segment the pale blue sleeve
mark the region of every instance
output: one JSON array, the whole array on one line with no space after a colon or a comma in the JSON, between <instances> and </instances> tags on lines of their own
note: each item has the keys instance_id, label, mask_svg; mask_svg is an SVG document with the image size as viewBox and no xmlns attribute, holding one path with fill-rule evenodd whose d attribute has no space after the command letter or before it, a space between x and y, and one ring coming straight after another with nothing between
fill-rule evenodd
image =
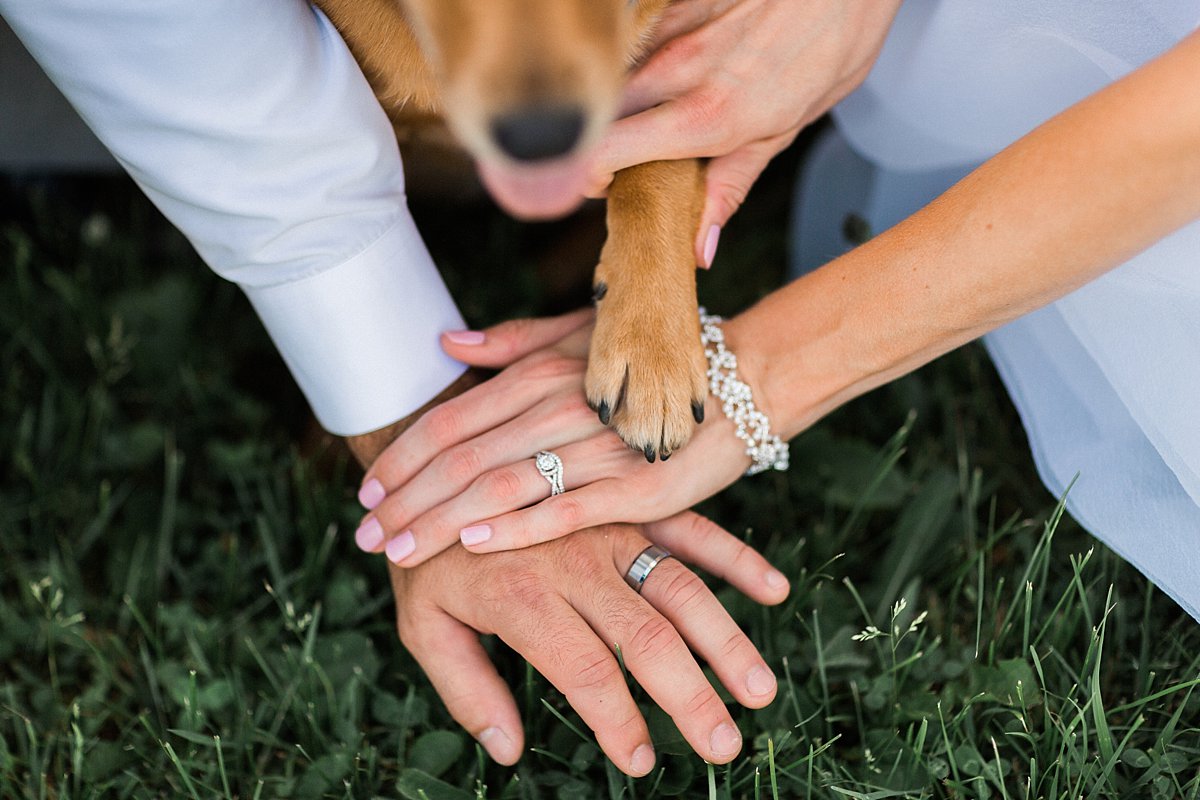
<instances>
[{"instance_id":1,"label":"pale blue sleeve","mask_svg":"<svg viewBox=\"0 0 1200 800\"><path fill-rule=\"evenodd\" d=\"M391 127L347 49L325 17L301 0L0 0L0 12L92 129L162 211L185 234L213 270L243 287L325 428L342 435L367 432L406 416L452 382L464 369L441 352L437 333L464 324L406 210L402 167Z\"/></svg>"}]
</instances>

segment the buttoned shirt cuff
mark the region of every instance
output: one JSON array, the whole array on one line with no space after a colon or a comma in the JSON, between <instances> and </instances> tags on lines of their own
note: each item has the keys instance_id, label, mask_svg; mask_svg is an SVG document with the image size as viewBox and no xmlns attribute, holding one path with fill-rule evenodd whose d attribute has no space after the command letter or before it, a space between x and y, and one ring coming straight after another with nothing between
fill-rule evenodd
<instances>
[{"instance_id":1,"label":"buttoned shirt cuff","mask_svg":"<svg viewBox=\"0 0 1200 800\"><path fill-rule=\"evenodd\" d=\"M409 215L405 212L387 231L359 254L334 267L276 285L242 286L322 425L332 433L345 436L362 434L387 426L420 408L465 371L464 365L449 358L439 346L440 332L465 326Z\"/></svg>"}]
</instances>

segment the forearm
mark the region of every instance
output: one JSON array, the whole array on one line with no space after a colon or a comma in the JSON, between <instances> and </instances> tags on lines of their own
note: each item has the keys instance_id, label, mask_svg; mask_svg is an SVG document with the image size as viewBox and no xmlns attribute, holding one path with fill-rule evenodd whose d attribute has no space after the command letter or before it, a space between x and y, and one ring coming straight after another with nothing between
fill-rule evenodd
<instances>
[{"instance_id":1,"label":"forearm","mask_svg":"<svg viewBox=\"0 0 1200 800\"><path fill-rule=\"evenodd\" d=\"M1200 215L1200 96L1194 90L1194 76L1200 73L1200 35L1194 34L1165 55L1054 118L997 155L920 212L862 246L775 293L731 323L729 334L779 430L790 437L848 399L908 372L959 345L1066 294Z\"/></svg>"}]
</instances>

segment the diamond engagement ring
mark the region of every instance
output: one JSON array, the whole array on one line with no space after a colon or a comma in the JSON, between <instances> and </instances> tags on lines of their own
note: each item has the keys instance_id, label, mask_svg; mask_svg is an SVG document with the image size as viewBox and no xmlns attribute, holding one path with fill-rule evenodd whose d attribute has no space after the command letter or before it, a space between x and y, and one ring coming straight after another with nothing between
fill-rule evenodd
<instances>
[{"instance_id":1,"label":"diamond engagement ring","mask_svg":"<svg viewBox=\"0 0 1200 800\"><path fill-rule=\"evenodd\" d=\"M560 456L548 451L539 451L535 457L535 463L539 473L548 481L551 487L551 497L561 494L565 491L563 483L563 464Z\"/></svg>"},{"instance_id":2,"label":"diamond engagement ring","mask_svg":"<svg viewBox=\"0 0 1200 800\"><path fill-rule=\"evenodd\" d=\"M668 551L656 545L650 545L640 553L624 576L625 582L640 594L645 581L653 569L664 560L673 556Z\"/></svg>"}]
</instances>

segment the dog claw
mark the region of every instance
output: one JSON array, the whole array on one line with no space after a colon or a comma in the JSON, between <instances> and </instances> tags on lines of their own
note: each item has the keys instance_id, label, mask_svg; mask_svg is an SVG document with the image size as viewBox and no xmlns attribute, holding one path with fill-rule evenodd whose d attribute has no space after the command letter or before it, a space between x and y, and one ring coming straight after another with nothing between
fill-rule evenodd
<instances>
[{"instance_id":1,"label":"dog claw","mask_svg":"<svg viewBox=\"0 0 1200 800\"><path fill-rule=\"evenodd\" d=\"M647 444L643 452L646 459L649 463L653 464L655 460L656 456L656 452L653 445Z\"/></svg>"},{"instance_id":2,"label":"dog claw","mask_svg":"<svg viewBox=\"0 0 1200 800\"><path fill-rule=\"evenodd\" d=\"M608 401L601 401L598 410L598 416L601 423L607 426L609 424L611 417L611 411L607 402Z\"/></svg>"},{"instance_id":3,"label":"dog claw","mask_svg":"<svg viewBox=\"0 0 1200 800\"><path fill-rule=\"evenodd\" d=\"M606 282L599 282L594 287L592 298L594 302L599 302L604 298L608 289Z\"/></svg>"},{"instance_id":4,"label":"dog claw","mask_svg":"<svg viewBox=\"0 0 1200 800\"><path fill-rule=\"evenodd\" d=\"M660 460L665 463L670 457L673 454L669 451L665 451L660 454Z\"/></svg>"},{"instance_id":5,"label":"dog claw","mask_svg":"<svg viewBox=\"0 0 1200 800\"><path fill-rule=\"evenodd\" d=\"M702 423L705 415L704 405L702 401L693 401L691 406L693 418L697 424Z\"/></svg>"}]
</instances>

